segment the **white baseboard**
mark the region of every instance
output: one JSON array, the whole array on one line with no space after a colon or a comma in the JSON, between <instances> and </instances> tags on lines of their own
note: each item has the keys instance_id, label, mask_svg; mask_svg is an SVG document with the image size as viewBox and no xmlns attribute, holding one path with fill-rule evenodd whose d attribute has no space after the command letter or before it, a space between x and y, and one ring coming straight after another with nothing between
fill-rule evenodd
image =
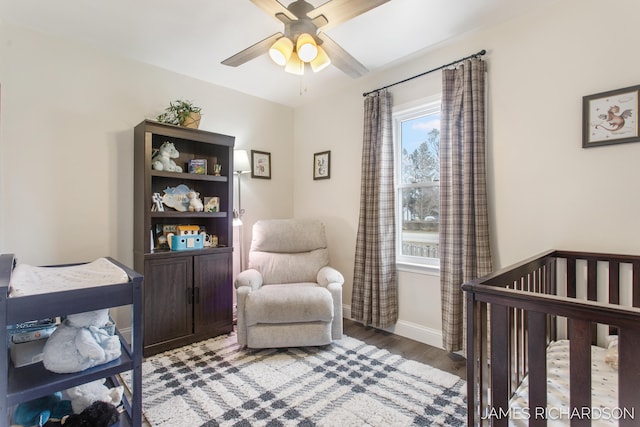
<instances>
[{"instance_id":1,"label":"white baseboard","mask_svg":"<svg viewBox=\"0 0 640 427\"><path fill-rule=\"evenodd\" d=\"M386 331L392 333L438 348L442 349L442 332L439 330L431 328L411 322L400 320L392 327L384 329ZM343 317L351 319L351 307L343 304Z\"/></svg>"},{"instance_id":2,"label":"white baseboard","mask_svg":"<svg viewBox=\"0 0 640 427\"><path fill-rule=\"evenodd\" d=\"M345 318L352 319L351 314L351 307L348 305L343 305L343 317Z\"/></svg>"}]
</instances>

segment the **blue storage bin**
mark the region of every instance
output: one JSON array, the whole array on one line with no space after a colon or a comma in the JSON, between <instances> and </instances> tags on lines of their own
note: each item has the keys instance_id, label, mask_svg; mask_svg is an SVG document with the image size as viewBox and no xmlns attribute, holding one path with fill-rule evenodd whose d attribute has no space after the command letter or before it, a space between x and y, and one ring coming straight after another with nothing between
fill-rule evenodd
<instances>
[{"instance_id":1,"label":"blue storage bin","mask_svg":"<svg viewBox=\"0 0 640 427\"><path fill-rule=\"evenodd\" d=\"M178 251L183 250L200 249L204 249L204 235L200 234L193 235L181 235L183 236L175 235L171 236L171 250Z\"/></svg>"}]
</instances>

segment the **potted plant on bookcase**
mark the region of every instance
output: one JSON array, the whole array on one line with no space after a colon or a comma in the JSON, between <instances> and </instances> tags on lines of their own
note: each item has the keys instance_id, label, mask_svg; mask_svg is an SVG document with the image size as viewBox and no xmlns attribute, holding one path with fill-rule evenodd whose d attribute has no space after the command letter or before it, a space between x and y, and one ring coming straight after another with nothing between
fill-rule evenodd
<instances>
[{"instance_id":1,"label":"potted plant on bookcase","mask_svg":"<svg viewBox=\"0 0 640 427\"><path fill-rule=\"evenodd\" d=\"M171 101L169 107L167 107L163 113L157 116L157 121L191 128L198 128L200 123L201 115L201 107L194 106L192 101L180 100Z\"/></svg>"}]
</instances>

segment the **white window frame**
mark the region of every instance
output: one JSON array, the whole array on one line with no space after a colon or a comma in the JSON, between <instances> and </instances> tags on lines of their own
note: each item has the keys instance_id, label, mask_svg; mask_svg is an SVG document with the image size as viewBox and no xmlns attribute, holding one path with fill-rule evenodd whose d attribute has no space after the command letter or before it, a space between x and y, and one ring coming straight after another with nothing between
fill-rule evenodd
<instances>
[{"instance_id":1,"label":"white window frame","mask_svg":"<svg viewBox=\"0 0 640 427\"><path fill-rule=\"evenodd\" d=\"M441 94L421 99L394 107L393 118L394 151L395 157L394 184L396 199L396 267L400 270L421 273L425 272L430 273L439 274L440 268L440 259L402 255L402 189L407 187L407 185L402 185L400 162L402 158L401 127L401 122L441 111Z\"/></svg>"}]
</instances>

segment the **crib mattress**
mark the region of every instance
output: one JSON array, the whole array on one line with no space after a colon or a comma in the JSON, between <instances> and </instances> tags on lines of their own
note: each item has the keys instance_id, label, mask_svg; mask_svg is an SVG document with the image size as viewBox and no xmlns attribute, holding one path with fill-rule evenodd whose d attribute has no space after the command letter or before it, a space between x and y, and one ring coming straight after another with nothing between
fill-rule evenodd
<instances>
[{"instance_id":1,"label":"crib mattress","mask_svg":"<svg viewBox=\"0 0 640 427\"><path fill-rule=\"evenodd\" d=\"M99 258L92 262L64 267L40 267L23 264L17 264L11 275L10 284L10 297L15 297L47 293L114 284L125 283L129 281L128 275L124 270L105 258Z\"/></svg>"},{"instance_id":2,"label":"crib mattress","mask_svg":"<svg viewBox=\"0 0 640 427\"><path fill-rule=\"evenodd\" d=\"M559 340L549 344L547 351L547 409L545 413L548 427L569 426L571 417L569 406L569 340ZM616 413L618 406L618 372L605 362L606 349L600 347L592 346L592 403L591 416L592 426L617 426L619 417ZM533 418L534 409L530 409L529 414L525 410L528 406L528 375L518 388L511 400L510 426L528 426L528 418Z\"/></svg>"}]
</instances>

